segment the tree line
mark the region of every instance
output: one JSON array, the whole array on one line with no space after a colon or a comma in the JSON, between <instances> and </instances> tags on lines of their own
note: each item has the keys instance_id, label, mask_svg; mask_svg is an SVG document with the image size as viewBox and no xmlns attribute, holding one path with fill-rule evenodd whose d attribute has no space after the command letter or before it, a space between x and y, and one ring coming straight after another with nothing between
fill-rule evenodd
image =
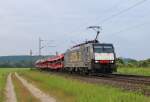
<instances>
[{"instance_id":1,"label":"tree line","mask_svg":"<svg viewBox=\"0 0 150 102\"><path fill-rule=\"evenodd\" d=\"M133 59L130 59L126 60L122 58L117 58L116 63L117 66L120 67L139 67L150 68L150 59L142 60L138 61Z\"/></svg>"},{"instance_id":2,"label":"tree line","mask_svg":"<svg viewBox=\"0 0 150 102\"><path fill-rule=\"evenodd\" d=\"M42 57L36 56L7 56L3 57L0 57L0 68L26 68L33 67L35 66L35 62L39 59L47 57L51 57L49 56L40 56ZM150 59L142 60L138 61L133 59L121 58L117 58L116 63L117 67L141 67L150 68Z\"/></svg>"},{"instance_id":3,"label":"tree line","mask_svg":"<svg viewBox=\"0 0 150 102\"><path fill-rule=\"evenodd\" d=\"M50 57L48 56L1 56L0 59L0 68L25 68L34 67L35 66L35 62L39 59L47 57Z\"/></svg>"}]
</instances>

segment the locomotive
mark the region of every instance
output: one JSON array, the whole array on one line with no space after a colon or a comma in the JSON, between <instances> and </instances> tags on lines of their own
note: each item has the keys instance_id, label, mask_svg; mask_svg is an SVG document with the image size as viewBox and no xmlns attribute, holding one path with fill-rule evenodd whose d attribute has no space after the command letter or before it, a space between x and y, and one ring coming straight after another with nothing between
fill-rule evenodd
<instances>
[{"instance_id":1,"label":"locomotive","mask_svg":"<svg viewBox=\"0 0 150 102\"><path fill-rule=\"evenodd\" d=\"M56 70L72 72L85 73L85 74L94 73L111 73L117 71L116 64L116 56L113 44L103 43L101 43L97 40L94 40L90 41L86 41L85 43L79 44L67 50L64 54L60 55L59 55L45 59L38 60L35 64L37 68L44 69Z\"/></svg>"}]
</instances>

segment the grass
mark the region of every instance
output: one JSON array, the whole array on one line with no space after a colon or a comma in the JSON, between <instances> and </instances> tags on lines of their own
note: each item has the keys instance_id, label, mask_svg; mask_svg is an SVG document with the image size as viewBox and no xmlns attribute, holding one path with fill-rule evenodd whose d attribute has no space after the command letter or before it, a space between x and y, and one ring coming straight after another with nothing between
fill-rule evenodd
<instances>
[{"instance_id":1,"label":"grass","mask_svg":"<svg viewBox=\"0 0 150 102\"><path fill-rule=\"evenodd\" d=\"M0 68L0 102L4 102L5 98L6 98L5 95L5 89L7 76L10 72L19 71L17 70L21 70L23 69L19 69L15 68L16 69L12 68Z\"/></svg>"},{"instance_id":2,"label":"grass","mask_svg":"<svg viewBox=\"0 0 150 102\"><path fill-rule=\"evenodd\" d=\"M117 69L118 73L125 74L130 74L141 75L150 76L150 68L132 68L126 67L128 68L119 68Z\"/></svg>"},{"instance_id":3,"label":"grass","mask_svg":"<svg viewBox=\"0 0 150 102\"><path fill-rule=\"evenodd\" d=\"M71 79L67 79L63 77L52 75L47 74L36 71L28 71L24 72L19 73L22 75L31 82L32 82L42 89L44 90L53 96L57 98L63 102L150 102L150 97L143 96L143 95L139 93L135 93L126 91L124 91L118 88L114 88L110 86L99 85L86 83ZM66 100L67 99L69 100Z\"/></svg>"},{"instance_id":4,"label":"grass","mask_svg":"<svg viewBox=\"0 0 150 102\"><path fill-rule=\"evenodd\" d=\"M0 69L0 102L3 102L4 100L4 94L5 90L4 90L6 82L7 72L5 72L5 71Z\"/></svg>"}]
</instances>

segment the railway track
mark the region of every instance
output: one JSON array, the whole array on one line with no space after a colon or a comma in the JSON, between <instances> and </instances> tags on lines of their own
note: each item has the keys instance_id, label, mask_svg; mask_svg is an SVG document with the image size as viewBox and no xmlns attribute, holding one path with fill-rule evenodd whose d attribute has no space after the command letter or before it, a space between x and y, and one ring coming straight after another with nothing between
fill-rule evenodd
<instances>
[{"instance_id":1,"label":"railway track","mask_svg":"<svg viewBox=\"0 0 150 102\"><path fill-rule=\"evenodd\" d=\"M73 74L73 73L71 74L59 72L46 72L47 74L51 74L58 75L62 76L66 78L76 79L84 82L97 84L106 85L110 85L114 87L115 87L119 88L118 87L122 89L131 91L135 92L139 92L144 95L146 96L150 96L150 76L144 76L134 75L118 74L93 74L89 75Z\"/></svg>"},{"instance_id":2,"label":"railway track","mask_svg":"<svg viewBox=\"0 0 150 102\"><path fill-rule=\"evenodd\" d=\"M127 83L136 84L150 86L150 76L146 76L136 75L120 74L97 74L83 75L74 73L70 74L67 73L67 75L70 75L76 77L77 77L92 78L106 80L114 81L118 82L122 82ZM66 75L66 73L58 72L57 73L58 74L64 75L62 74ZM55 72L51 72L54 73L56 74Z\"/></svg>"},{"instance_id":3,"label":"railway track","mask_svg":"<svg viewBox=\"0 0 150 102\"><path fill-rule=\"evenodd\" d=\"M98 75L93 75L90 77L96 78L105 79L106 80L110 80L124 82L135 84L147 85L150 86L150 77L149 76L145 76L133 75L119 74L96 74Z\"/></svg>"}]
</instances>

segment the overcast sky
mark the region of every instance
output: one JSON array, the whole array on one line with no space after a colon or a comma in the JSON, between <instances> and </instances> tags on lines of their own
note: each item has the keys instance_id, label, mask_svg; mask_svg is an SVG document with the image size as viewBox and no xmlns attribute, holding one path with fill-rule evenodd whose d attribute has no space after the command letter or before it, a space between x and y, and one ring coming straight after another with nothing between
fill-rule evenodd
<instances>
[{"instance_id":1,"label":"overcast sky","mask_svg":"<svg viewBox=\"0 0 150 102\"><path fill-rule=\"evenodd\" d=\"M150 1L148 0L142 4L132 9L102 23L103 20L131 6L142 0L0 0L0 56L9 55L25 55L29 54L30 49L32 49L34 55L38 53L38 39L40 36L43 40L47 40L42 44L46 45L57 46L55 47L47 47L43 49L42 54L54 54L56 50L61 53L75 44L90 39L94 39L95 35L95 32L91 30L87 30L86 28L91 25L100 25L103 29L99 38L100 42L112 43L114 44L117 56L134 58L137 59L143 59L150 58Z\"/></svg>"}]
</instances>

